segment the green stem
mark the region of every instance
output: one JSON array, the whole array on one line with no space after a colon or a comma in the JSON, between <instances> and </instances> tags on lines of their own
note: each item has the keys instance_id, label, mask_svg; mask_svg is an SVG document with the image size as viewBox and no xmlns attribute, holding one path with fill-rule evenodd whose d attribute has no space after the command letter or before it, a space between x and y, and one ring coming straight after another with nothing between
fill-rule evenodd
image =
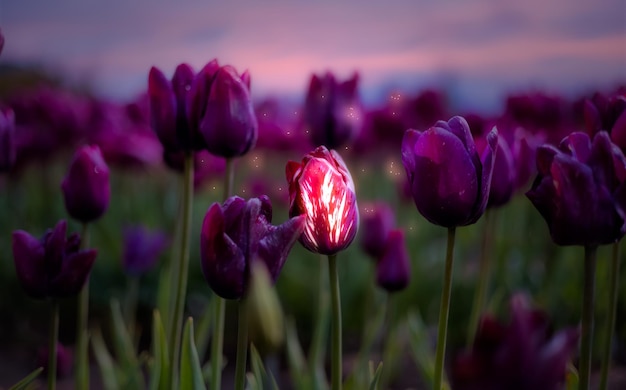
<instances>
[{"instance_id":1,"label":"green stem","mask_svg":"<svg viewBox=\"0 0 626 390\"><path fill-rule=\"evenodd\" d=\"M610 283L608 315L606 326L606 336L603 351L603 357L599 390L606 390L608 386L608 376L611 364L611 354L612 338L615 326L616 311L618 298L619 276L619 242L613 243L612 257L610 267Z\"/></svg>"},{"instance_id":2,"label":"green stem","mask_svg":"<svg viewBox=\"0 0 626 390\"><path fill-rule=\"evenodd\" d=\"M492 235L491 231L494 218L492 210L487 209L485 213L485 220L481 252L482 252L479 269L479 278L477 287L475 292L468 330L467 339L467 347L471 349L478 326L480 316L485 307L486 293L488 290L491 271L491 260L490 256Z\"/></svg>"},{"instance_id":3,"label":"green stem","mask_svg":"<svg viewBox=\"0 0 626 390\"><path fill-rule=\"evenodd\" d=\"M329 275L331 294L331 305L332 309L331 322L331 330L332 334L331 345L332 354L331 359L331 390L340 390L342 387L342 328L341 307L339 283L336 260L336 254L328 256L329 266Z\"/></svg>"},{"instance_id":4,"label":"green stem","mask_svg":"<svg viewBox=\"0 0 626 390\"><path fill-rule=\"evenodd\" d=\"M215 294L214 298L216 301L214 306L214 321L211 345L211 389L221 389L222 360L223 339L225 316L225 300ZM223 199L225 202L233 191L234 179L234 167L232 159L226 158L226 168L224 180Z\"/></svg>"},{"instance_id":5,"label":"green stem","mask_svg":"<svg viewBox=\"0 0 626 390\"><path fill-rule=\"evenodd\" d=\"M580 359L580 367L579 369L580 375L579 390L587 390L589 386L591 369L592 351L593 321L596 260L597 246L585 246L584 273L584 290L582 310L581 352Z\"/></svg>"},{"instance_id":6,"label":"green stem","mask_svg":"<svg viewBox=\"0 0 626 390\"><path fill-rule=\"evenodd\" d=\"M58 329L59 331L59 305L57 300L53 299L51 302L51 311L49 343L48 373L48 390L55 390L56 388L57 357Z\"/></svg>"},{"instance_id":7,"label":"green stem","mask_svg":"<svg viewBox=\"0 0 626 390\"><path fill-rule=\"evenodd\" d=\"M322 388L321 382L325 381L324 364L324 359L325 349L328 333L329 300L328 285L328 266L324 258L319 263L318 296L318 304L310 350L309 355L309 360L310 370L313 374L316 389Z\"/></svg>"},{"instance_id":8,"label":"green stem","mask_svg":"<svg viewBox=\"0 0 626 390\"><path fill-rule=\"evenodd\" d=\"M435 366L434 389L438 390L442 389L444 373L444 362L447 334L447 328L451 293L453 262L453 256L456 228L451 226L448 230L447 249L444 276L444 281L440 307L439 314L437 344Z\"/></svg>"},{"instance_id":9,"label":"green stem","mask_svg":"<svg viewBox=\"0 0 626 390\"><path fill-rule=\"evenodd\" d=\"M78 303L77 335L76 360L77 367L76 370L76 389L89 389L89 368L88 345L88 323L89 301L89 278L88 278L79 294ZM81 249L86 249L89 245L89 239L88 224L84 223L82 227L81 242Z\"/></svg>"},{"instance_id":10,"label":"green stem","mask_svg":"<svg viewBox=\"0 0 626 390\"><path fill-rule=\"evenodd\" d=\"M126 297L125 308L125 316L127 327L131 340L135 341L135 321L137 308L138 304L139 286L139 277L133 276L128 277L128 285Z\"/></svg>"},{"instance_id":11,"label":"green stem","mask_svg":"<svg viewBox=\"0 0 626 390\"><path fill-rule=\"evenodd\" d=\"M236 360L235 379L235 390L244 390L245 386L246 369L248 345L248 320L247 299L244 295L238 303L238 327L237 350Z\"/></svg>"},{"instance_id":12,"label":"green stem","mask_svg":"<svg viewBox=\"0 0 626 390\"><path fill-rule=\"evenodd\" d=\"M169 345L171 356L172 378L172 387L178 382L178 373L182 325L185 299L187 287L189 256L190 247L192 214L193 192L193 171L194 165L193 152L186 152L184 168L183 196L182 219L182 229L180 245L180 254L177 285L175 290L176 294L173 316L173 324L170 335Z\"/></svg>"}]
</instances>

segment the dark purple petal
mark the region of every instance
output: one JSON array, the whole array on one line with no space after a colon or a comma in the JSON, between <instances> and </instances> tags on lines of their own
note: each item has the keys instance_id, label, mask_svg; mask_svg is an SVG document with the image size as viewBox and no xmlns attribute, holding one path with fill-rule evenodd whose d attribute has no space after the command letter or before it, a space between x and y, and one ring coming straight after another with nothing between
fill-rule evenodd
<instances>
[{"instance_id":1,"label":"dark purple petal","mask_svg":"<svg viewBox=\"0 0 626 390\"><path fill-rule=\"evenodd\" d=\"M412 129L408 129L405 133L402 141L401 148L402 161L406 171L409 182L412 183L413 181L413 175L415 171L415 146L419 139L422 135L422 133Z\"/></svg>"},{"instance_id":2,"label":"dark purple petal","mask_svg":"<svg viewBox=\"0 0 626 390\"><path fill-rule=\"evenodd\" d=\"M592 136L596 133L601 130L602 124L602 120L597 108L591 100L587 99L583 102L583 114L587 133Z\"/></svg>"},{"instance_id":3,"label":"dark purple petal","mask_svg":"<svg viewBox=\"0 0 626 390\"><path fill-rule=\"evenodd\" d=\"M15 163L17 146L16 143L16 136L15 117L13 111L10 109L0 109L0 173L9 171Z\"/></svg>"},{"instance_id":4,"label":"dark purple petal","mask_svg":"<svg viewBox=\"0 0 626 390\"><path fill-rule=\"evenodd\" d=\"M462 224L467 225L475 223L482 215L486 208L489 197L492 178L494 167L494 161L496 154L498 143L498 133L496 128L494 128L487 134L487 145L480 158L482 170L476 170L480 180L478 198L473 211L469 219Z\"/></svg>"},{"instance_id":5,"label":"dark purple petal","mask_svg":"<svg viewBox=\"0 0 626 390\"><path fill-rule=\"evenodd\" d=\"M159 69L152 67L149 74L148 87L148 91L150 102L151 124L159 139L166 151L175 151L180 148L176 128L177 106L176 97L170 83Z\"/></svg>"},{"instance_id":6,"label":"dark purple petal","mask_svg":"<svg viewBox=\"0 0 626 390\"><path fill-rule=\"evenodd\" d=\"M578 132L573 132L561 141L559 145L559 149L563 152L572 156L582 163L587 163L588 160L591 153L591 141L590 137L586 133Z\"/></svg>"},{"instance_id":7,"label":"dark purple petal","mask_svg":"<svg viewBox=\"0 0 626 390\"><path fill-rule=\"evenodd\" d=\"M459 116L453 116L448 122L448 129L461 140L467 152L470 156L476 153L476 149L472 135L469 126L467 122L463 117Z\"/></svg>"},{"instance_id":8,"label":"dark purple petal","mask_svg":"<svg viewBox=\"0 0 626 390\"><path fill-rule=\"evenodd\" d=\"M376 270L377 284L381 287L389 292L394 292L402 290L409 284L410 278L410 258L405 244L404 231L396 229L389 232L384 253L377 263Z\"/></svg>"},{"instance_id":9,"label":"dark purple petal","mask_svg":"<svg viewBox=\"0 0 626 390\"><path fill-rule=\"evenodd\" d=\"M203 147L206 145L200 131L200 124L205 113L206 109L206 105L216 73L219 69L219 65L216 58L205 65L195 77L191 83L185 102L185 111L188 122L190 132L195 136L202 138L201 143Z\"/></svg>"},{"instance_id":10,"label":"dark purple petal","mask_svg":"<svg viewBox=\"0 0 626 390\"><path fill-rule=\"evenodd\" d=\"M384 253L387 244L387 240L389 233L395 225L395 216L393 211L387 203L381 202L377 202L372 204L364 206L362 210L361 235L360 240L361 246L365 252L374 259L379 259Z\"/></svg>"},{"instance_id":11,"label":"dark purple petal","mask_svg":"<svg viewBox=\"0 0 626 390\"><path fill-rule=\"evenodd\" d=\"M536 160L537 165L537 169L540 175L549 175L554 158L560 151L551 145L543 145L539 147L538 146Z\"/></svg>"},{"instance_id":12,"label":"dark purple petal","mask_svg":"<svg viewBox=\"0 0 626 390\"><path fill-rule=\"evenodd\" d=\"M12 248L17 277L27 294L34 298L42 299L46 297L48 286L47 275L45 265L45 251L41 242L25 231L18 230L12 233Z\"/></svg>"},{"instance_id":13,"label":"dark purple petal","mask_svg":"<svg viewBox=\"0 0 626 390\"><path fill-rule=\"evenodd\" d=\"M498 144L495 156L495 162L491 182L488 203L488 207L498 207L507 203L511 198L513 194L515 186L515 167L512 153L507 142L504 137L498 137Z\"/></svg>"},{"instance_id":14,"label":"dark purple petal","mask_svg":"<svg viewBox=\"0 0 626 390\"><path fill-rule=\"evenodd\" d=\"M611 131L611 138L614 143L619 146L622 151L626 151L626 110L624 110L615 122Z\"/></svg>"},{"instance_id":15,"label":"dark purple petal","mask_svg":"<svg viewBox=\"0 0 626 390\"><path fill-rule=\"evenodd\" d=\"M97 251L93 249L70 254L65 257L61 270L55 277L50 280L49 295L54 297L63 298L77 295L81 290L87 279L95 261L97 255Z\"/></svg>"},{"instance_id":16,"label":"dark purple petal","mask_svg":"<svg viewBox=\"0 0 626 390\"><path fill-rule=\"evenodd\" d=\"M258 255L263 261L267 267L273 281L275 282L287 258L289 252L304 230L306 220L306 216L302 215L290 219L279 226L271 226L266 232L265 236L259 241L258 248Z\"/></svg>"},{"instance_id":17,"label":"dark purple petal","mask_svg":"<svg viewBox=\"0 0 626 390\"><path fill-rule=\"evenodd\" d=\"M161 253L168 247L169 241L165 233L157 231L153 232L141 226L125 229L124 234L124 247L122 255L122 265L125 272L130 275L137 277L149 271L157 262Z\"/></svg>"},{"instance_id":18,"label":"dark purple petal","mask_svg":"<svg viewBox=\"0 0 626 390\"><path fill-rule=\"evenodd\" d=\"M43 239L43 244L45 252L45 267L48 275L56 275L62 270L66 246L66 240L67 222L64 220L60 220L52 230L46 232Z\"/></svg>"}]
</instances>

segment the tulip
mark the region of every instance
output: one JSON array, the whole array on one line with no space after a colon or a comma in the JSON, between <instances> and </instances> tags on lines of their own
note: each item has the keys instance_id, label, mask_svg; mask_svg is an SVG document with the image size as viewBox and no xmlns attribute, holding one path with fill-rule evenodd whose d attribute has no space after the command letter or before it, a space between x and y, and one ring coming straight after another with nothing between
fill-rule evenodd
<instances>
[{"instance_id":1,"label":"tulip","mask_svg":"<svg viewBox=\"0 0 626 390\"><path fill-rule=\"evenodd\" d=\"M67 377L71 374L73 366L73 353L71 349L58 342L57 344L56 354L57 360L56 374L58 378L63 378ZM49 356L49 348L45 347L41 347L38 351L37 356L37 365L43 367L46 374L50 365Z\"/></svg>"},{"instance_id":2,"label":"tulip","mask_svg":"<svg viewBox=\"0 0 626 390\"><path fill-rule=\"evenodd\" d=\"M612 141L622 149L622 151L626 151L626 96L616 96L608 98L600 94L595 94L592 99L585 99L583 106L583 111L587 133L592 136L603 130L608 132Z\"/></svg>"},{"instance_id":3,"label":"tulip","mask_svg":"<svg viewBox=\"0 0 626 390\"><path fill-rule=\"evenodd\" d=\"M68 172L61 185L64 195L65 206L70 216L79 221L85 223L93 221L101 217L108 207L110 199L109 169L103 158L99 146L83 146L77 151L70 165Z\"/></svg>"},{"instance_id":4,"label":"tulip","mask_svg":"<svg viewBox=\"0 0 626 390\"><path fill-rule=\"evenodd\" d=\"M498 137L495 128L486 136L487 144L482 156L478 154L467 123L463 117L452 117L448 122L438 121L434 126L423 132L410 129L405 134L402 144L402 161L407 173L415 203L419 212L432 223L446 227L464 226L475 223L483 213L486 207L489 194Z\"/></svg>"},{"instance_id":5,"label":"tulip","mask_svg":"<svg viewBox=\"0 0 626 390\"><path fill-rule=\"evenodd\" d=\"M15 120L13 111L9 109L0 109L0 172L6 172L10 170L15 163L16 156L15 133Z\"/></svg>"},{"instance_id":6,"label":"tulip","mask_svg":"<svg viewBox=\"0 0 626 390\"><path fill-rule=\"evenodd\" d=\"M122 262L123 269L129 275L136 277L141 275L147 272L155 265L164 249L169 245L169 241L165 233L158 231L152 232L144 227L139 226L130 228L124 231Z\"/></svg>"},{"instance_id":7,"label":"tulip","mask_svg":"<svg viewBox=\"0 0 626 390\"><path fill-rule=\"evenodd\" d=\"M516 172L512 153L508 143L504 137L498 137L495 159L498 162L494 165L487 207L499 207L504 205L509 202L514 192L515 176Z\"/></svg>"},{"instance_id":8,"label":"tulip","mask_svg":"<svg viewBox=\"0 0 626 390\"><path fill-rule=\"evenodd\" d=\"M530 389L539 389L550 390L563 388L568 362L573 358L577 348L579 333L577 329L571 328L552 333L545 313L531 308L527 297L519 293L511 299L511 312L509 324L504 324L489 315L483 316L471 350L464 353L457 357L451 369L452 388L463 390Z\"/></svg>"},{"instance_id":9,"label":"tulip","mask_svg":"<svg viewBox=\"0 0 626 390\"><path fill-rule=\"evenodd\" d=\"M326 147L321 146L304 156L301 163L290 161L286 167L286 175L290 193L289 210L289 216L306 215L306 223L304 232L300 238L301 244L310 251L326 255L333 255L349 246L356 236L359 223L359 214L357 206L355 188L352 178L343 160L338 153L333 150L329 151Z\"/></svg>"},{"instance_id":10,"label":"tulip","mask_svg":"<svg viewBox=\"0 0 626 390\"><path fill-rule=\"evenodd\" d=\"M200 99L190 106L192 111L188 111L190 116L190 122L197 121L199 130L203 136L209 152L221 157L230 158L244 155L255 146L258 135L258 125L250 94L250 83L249 74L246 72L240 76L232 66L223 66L216 71L211 83L210 89L202 92L207 95L204 99Z\"/></svg>"},{"instance_id":11,"label":"tulip","mask_svg":"<svg viewBox=\"0 0 626 390\"><path fill-rule=\"evenodd\" d=\"M392 208L386 203L382 202L378 202L364 207L363 219L361 225L361 246L368 255L375 259L379 259L384 253L386 248L388 235L395 224L395 218Z\"/></svg>"},{"instance_id":12,"label":"tulip","mask_svg":"<svg viewBox=\"0 0 626 390\"><path fill-rule=\"evenodd\" d=\"M406 248L404 232L399 229L394 229L389 232L384 251L377 263L376 269L377 283L378 285L389 292L394 292L402 290L408 285L410 278L410 264L409 255Z\"/></svg>"},{"instance_id":13,"label":"tulip","mask_svg":"<svg viewBox=\"0 0 626 390\"><path fill-rule=\"evenodd\" d=\"M304 110L305 121L315 146L323 145L330 149L334 149L346 144L355 138L360 132L363 125L363 112L358 94L358 86L359 76L355 73L351 79L341 83L337 82L333 74L329 72L322 77L312 76L306 98Z\"/></svg>"},{"instance_id":14,"label":"tulip","mask_svg":"<svg viewBox=\"0 0 626 390\"><path fill-rule=\"evenodd\" d=\"M42 299L47 297L62 298L76 295L81 289L87 278L96 257L96 250L79 250L81 238L76 233L66 239L67 222L62 220L51 230L47 230L43 237L38 240L25 231L19 230L14 232L12 238L12 246L17 275L20 282L27 294L33 298Z\"/></svg>"},{"instance_id":15,"label":"tulip","mask_svg":"<svg viewBox=\"0 0 626 390\"><path fill-rule=\"evenodd\" d=\"M238 299L244 296L247 289L251 262L256 257L265 263L274 283L287 258L289 252L304 229L304 217L295 217L278 226L271 225L272 217L272 210L269 198L263 196L246 201L240 197L232 196L222 205L215 203L208 209L203 222L201 236L201 263L204 276L215 293L226 299Z\"/></svg>"}]
</instances>

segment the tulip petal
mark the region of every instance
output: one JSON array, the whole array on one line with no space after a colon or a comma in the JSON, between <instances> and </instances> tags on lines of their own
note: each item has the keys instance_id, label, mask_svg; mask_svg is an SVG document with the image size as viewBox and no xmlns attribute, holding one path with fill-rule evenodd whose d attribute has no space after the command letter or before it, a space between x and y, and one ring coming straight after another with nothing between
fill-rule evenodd
<instances>
[{"instance_id":1,"label":"tulip petal","mask_svg":"<svg viewBox=\"0 0 626 390\"><path fill-rule=\"evenodd\" d=\"M476 147L472 135L470 131L469 125L464 117L458 116L453 116L448 122L448 128L450 132L451 132L459 138L470 156L476 152Z\"/></svg>"},{"instance_id":2,"label":"tulip petal","mask_svg":"<svg viewBox=\"0 0 626 390\"><path fill-rule=\"evenodd\" d=\"M408 178L409 182L413 181L412 177L415 170L415 146L422 134L422 133L412 129L408 129L404 134L401 146L402 161L404 166L407 173Z\"/></svg>"},{"instance_id":3,"label":"tulip petal","mask_svg":"<svg viewBox=\"0 0 626 390\"><path fill-rule=\"evenodd\" d=\"M376 269L377 284L389 292L394 292L402 290L408 285L410 278L410 257L406 249L404 231L397 229L390 231L387 237L387 243L383 254L377 264Z\"/></svg>"},{"instance_id":4,"label":"tulip petal","mask_svg":"<svg viewBox=\"0 0 626 390\"><path fill-rule=\"evenodd\" d=\"M151 123L161 143L166 150L174 151L180 148L176 132L176 97L170 83L158 68L152 67L149 74L148 87L148 92L150 103Z\"/></svg>"},{"instance_id":5,"label":"tulip petal","mask_svg":"<svg viewBox=\"0 0 626 390\"><path fill-rule=\"evenodd\" d=\"M593 102L589 99L585 99L583 103L583 114L586 130L589 135L592 136L596 133L601 130L602 124L601 116Z\"/></svg>"},{"instance_id":6,"label":"tulip petal","mask_svg":"<svg viewBox=\"0 0 626 390\"><path fill-rule=\"evenodd\" d=\"M68 297L76 295L80 292L88 277L97 256L97 251L92 249L69 254L64 260L61 270L50 282L50 295L60 298Z\"/></svg>"},{"instance_id":7,"label":"tulip petal","mask_svg":"<svg viewBox=\"0 0 626 390\"><path fill-rule=\"evenodd\" d=\"M615 144L619 146L622 150L622 151L626 150L626 108L617 119L611 130L611 138Z\"/></svg>"},{"instance_id":8,"label":"tulip petal","mask_svg":"<svg viewBox=\"0 0 626 390\"><path fill-rule=\"evenodd\" d=\"M559 154L559 150L551 145L542 145L537 148L537 154L536 159L537 165L537 169L540 175L549 175L554 157Z\"/></svg>"},{"instance_id":9,"label":"tulip petal","mask_svg":"<svg viewBox=\"0 0 626 390\"><path fill-rule=\"evenodd\" d=\"M45 252L44 247L40 241L25 231L19 230L12 233L12 248L17 277L27 294L34 298L45 298L47 293L48 285L47 274L45 264Z\"/></svg>"},{"instance_id":10,"label":"tulip petal","mask_svg":"<svg viewBox=\"0 0 626 390\"><path fill-rule=\"evenodd\" d=\"M257 254L264 262L272 278L272 281L275 282L294 244L303 233L306 220L305 214L292 218L278 226L270 226L267 230L265 236L259 241Z\"/></svg>"},{"instance_id":11,"label":"tulip petal","mask_svg":"<svg viewBox=\"0 0 626 390\"><path fill-rule=\"evenodd\" d=\"M191 83L189 92L186 96L185 108L188 122L191 129L199 129L201 119L202 119L205 114L207 101L215 75L219 69L218 61L215 59L205 65L197 74Z\"/></svg>"},{"instance_id":12,"label":"tulip petal","mask_svg":"<svg viewBox=\"0 0 626 390\"><path fill-rule=\"evenodd\" d=\"M480 184L478 198L473 211L469 219L462 224L467 225L475 223L483 214L486 208L489 197L494 167L494 162L496 155L498 144L498 133L495 127L487 134L487 145L481 157L481 162L482 170L476 170L477 174L479 174Z\"/></svg>"},{"instance_id":13,"label":"tulip petal","mask_svg":"<svg viewBox=\"0 0 626 390\"><path fill-rule=\"evenodd\" d=\"M587 163L588 160L591 154L591 140L588 134L581 132L574 132L569 135L563 139L559 145L559 149L563 152L572 156L582 163Z\"/></svg>"},{"instance_id":14,"label":"tulip petal","mask_svg":"<svg viewBox=\"0 0 626 390\"><path fill-rule=\"evenodd\" d=\"M498 162L494 165L488 201L488 207L497 207L506 204L511 198L513 194L515 181L515 168L512 154L508 143L504 137L498 137L498 145L495 154L495 161Z\"/></svg>"}]
</instances>

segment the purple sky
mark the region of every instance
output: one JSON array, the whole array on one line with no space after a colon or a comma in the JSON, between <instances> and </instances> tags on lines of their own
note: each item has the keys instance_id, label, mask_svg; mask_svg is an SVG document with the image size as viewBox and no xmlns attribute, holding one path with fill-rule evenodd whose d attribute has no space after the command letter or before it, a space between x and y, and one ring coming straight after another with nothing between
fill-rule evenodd
<instances>
[{"instance_id":1,"label":"purple sky","mask_svg":"<svg viewBox=\"0 0 626 390\"><path fill-rule=\"evenodd\" d=\"M381 100L390 87L413 91L420 87L442 85L449 88L458 104L481 110L495 110L506 92L541 88L569 94L626 83L626 2L622 0L432 1L409 0L403 1L280 1L276 0L234 1L182 0L23 0L0 2L0 26L6 38L5 48L0 60L44 64L69 75L77 81L88 80L103 96L130 99L146 88L149 68L154 64L169 75L179 62L188 62L197 69L216 56L223 63L232 63L238 70L251 69L254 96L276 93L298 97L303 96L311 73L333 70L343 77L358 69L362 77L361 89L367 101Z\"/></svg>"}]
</instances>

